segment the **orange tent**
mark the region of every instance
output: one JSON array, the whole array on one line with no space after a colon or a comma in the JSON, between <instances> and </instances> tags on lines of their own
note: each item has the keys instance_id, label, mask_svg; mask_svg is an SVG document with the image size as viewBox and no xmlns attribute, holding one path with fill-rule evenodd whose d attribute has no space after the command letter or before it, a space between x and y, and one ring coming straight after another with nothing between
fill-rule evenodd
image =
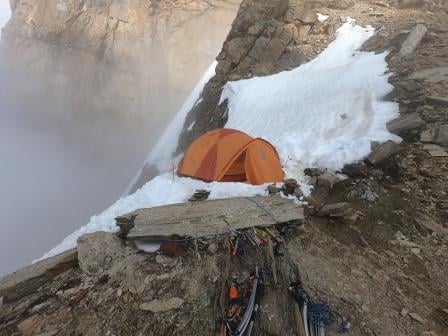
<instances>
[{"instance_id":1,"label":"orange tent","mask_svg":"<svg viewBox=\"0 0 448 336\"><path fill-rule=\"evenodd\" d=\"M186 152L180 163L177 171L179 175L191 177L207 181L241 182L246 181L251 184L256 185L272 182L280 182L284 180L284 175L277 151L269 142L259 138L255 139L244 133L233 129L217 129L207 133L195 140Z\"/></svg>"}]
</instances>

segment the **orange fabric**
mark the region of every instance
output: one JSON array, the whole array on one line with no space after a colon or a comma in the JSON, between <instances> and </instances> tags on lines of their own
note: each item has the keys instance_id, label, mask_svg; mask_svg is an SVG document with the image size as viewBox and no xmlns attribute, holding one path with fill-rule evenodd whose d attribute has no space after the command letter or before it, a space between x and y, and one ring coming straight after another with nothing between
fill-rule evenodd
<instances>
[{"instance_id":1,"label":"orange fabric","mask_svg":"<svg viewBox=\"0 0 448 336\"><path fill-rule=\"evenodd\" d=\"M219 181L236 182L247 181L252 184L261 184L271 182L278 182L283 181L284 175L277 152L274 147L263 139L254 139L242 132L230 129L218 129L207 133L200 137L189 147L179 165L178 170L178 174L184 176L188 176L208 181Z\"/></svg>"},{"instance_id":2,"label":"orange fabric","mask_svg":"<svg viewBox=\"0 0 448 336\"><path fill-rule=\"evenodd\" d=\"M262 139L255 139L246 150L245 168L247 180L252 184L257 185L269 182L279 182L284 180L284 173L281 168L278 155L274 147L266 141Z\"/></svg>"}]
</instances>

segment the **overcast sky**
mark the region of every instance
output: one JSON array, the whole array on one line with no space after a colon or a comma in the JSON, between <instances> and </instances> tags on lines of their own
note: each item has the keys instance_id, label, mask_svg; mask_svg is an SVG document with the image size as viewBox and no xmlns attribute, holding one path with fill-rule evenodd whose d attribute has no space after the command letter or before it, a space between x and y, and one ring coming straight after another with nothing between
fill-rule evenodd
<instances>
[{"instance_id":1,"label":"overcast sky","mask_svg":"<svg viewBox=\"0 0 448 336\"><path fill-rule=\"evenodd\" d=\"M9 19L11 14L9 0L0 0L0 28L3 28Z\"/></svg>"}]
</instances>

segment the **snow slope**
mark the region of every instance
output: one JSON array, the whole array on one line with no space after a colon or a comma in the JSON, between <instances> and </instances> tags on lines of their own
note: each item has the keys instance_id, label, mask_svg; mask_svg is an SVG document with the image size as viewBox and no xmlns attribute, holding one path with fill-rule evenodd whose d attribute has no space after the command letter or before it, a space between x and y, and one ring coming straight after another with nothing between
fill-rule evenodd
<instances>
[{"instance_id":1,"label":"snow slope","mask_svg":"<svg viewBox=\"0 0 448 336\"><path fill-rule=\"evenodd\" d=\"M371 150L370 142L393 140L399 142L400 138L388 132L385 123L399 116L398 104L382 101L383 97L394 88L388 83L387 66L385 59L387 53L377 54L357 51L367 39L375 33L373 28L356 26L351 19L339 29L337 38L325 51L312 61L291 71L286 71L272 76L255 78L228 83L225 87L220 101L229 99L229 119L226 127L241 130L255 137L261 137L271 142L278 150L283 163L287 162L286 167L287 176L303 179L303 170L308 167L319 167L334 170L342 168L344 164L360 160L369 154Z\"/></svg>"},{"instance_id":2,"label":"snow slope","mask_svg":"<svg viewBox=\"0 0 448 336\"><path fill-rule=\"evenodd\" d=\"M356 26L352 20L339 29L337 38L322 54L312 61L293 70L270 76L228 83L225 87L221 100L229 99L229 119L226 127L242 130L255 137L262 137L272 142L277 148L286 166L287 175L304 182L303 169L307 167L321 167L336 170L348 163L361 159L370 153L370 141L401 140L386 130L386 123L398 116L398 105L381 100L393 88L387 83L385 53L378 54L357 51L367 39L374 34L373 28ZM72 234L43 257L49 257L75 246L77 238L83 234L99 230L116 231L114 217L141 208L184 202L191 196L195 189L206 189L211 191L210 199L265 194L265 186L253 186L241 183L206 183L192 179L175 177L168 173L155 178L134 194L120 199L102 214L92 217L88 224ZM169 147L175 148L186 113L199 97L199 88L189 99L149 159L170 163L171 157L163 157L161 149L166 153L172 153ZM211 68L204 78L212 75Z\"/></svg>"}]
</instances>

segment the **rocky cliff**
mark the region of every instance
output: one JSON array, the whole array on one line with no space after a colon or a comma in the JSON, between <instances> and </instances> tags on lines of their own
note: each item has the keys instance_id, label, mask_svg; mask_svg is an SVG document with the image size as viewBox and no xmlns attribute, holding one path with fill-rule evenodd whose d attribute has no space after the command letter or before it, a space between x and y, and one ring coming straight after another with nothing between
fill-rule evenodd
<instances>
[{"instance_id":1,"label":"rocky cliff","mask_svg":"<svg viewBox=\"0 0 448 336\"><path fill-rule=\"evenodd\" d=\"M180 104L212 61L219 49L238 8L239 0L224 1L186 0L177 1L107 0L11 0L12 18L2 33L2 46L10 61L28 76L46 87L51 96L66 99L68 104L78 111L90 114L97 113L124 117L139 116L142 121L150 120L146 125L164 125L175 113ZM148 114L152 118L141 118Z\"/></svg>"},{"instance_id":2,"label":"rocky cliff","mask_svg":"<svg viewBox=\"0 0 448 336\"><path fill-rule=\"evenodd\" d=\"M297 324L293 300L287 289L299 268L305 288L317 301L328 303L352 324L347 335L401 335L446 336L448 326L447 248L448 228L447 216L448 206L447 117L448 107L446 93L447 74L446 61L448 36L447 11L436 2L394 1L320 2L297 2L245 0L219 57L218 73L207 85L202 95L204 102L193 109L188 118L180 148L202 132L225 123L225 107L217 104L222 84L227 80L256 75L267 75L293 67L311 57L331 41L334 27L348 16L353 16L362 24L373 24L379 31L363 48L374 51L389 50L388 63L394 75L389 78L397 89L387 99L399 102L402 116L387 126L406 140L401 144L372 144L373 152L365 161L344 167L347 179L340 180L334 174L314 169L306 171L315 185L312 196L308 198L305 225L283 236L285 250L274 257L279 277L277 287L267 282L254 323L253 335L303 335ZM107 233L96 233L79 238L77 252L71 251L0 280L0 295L5 296L0 316L0 335L219 335L216 321L225 311L222 305L231 283L245 266L243 261L232 262L232 250L226 237L198 240L179 253L165 250L156 254L139 252L126 241ZM325 23L316 22L312 10L331 16ZM298 5L312 8L308 19ZM190 133L186 130L193 120L199 125ZM424 31L422 38L415 41L415 31ZM264 261L264 255L259 251L253 258ZM351 216L347 217L337 212L349 209ZM327 329L328 336L337 334L335 330ZM325 215L322 209L334 209Z\"/></svg>"}]
</instances>

